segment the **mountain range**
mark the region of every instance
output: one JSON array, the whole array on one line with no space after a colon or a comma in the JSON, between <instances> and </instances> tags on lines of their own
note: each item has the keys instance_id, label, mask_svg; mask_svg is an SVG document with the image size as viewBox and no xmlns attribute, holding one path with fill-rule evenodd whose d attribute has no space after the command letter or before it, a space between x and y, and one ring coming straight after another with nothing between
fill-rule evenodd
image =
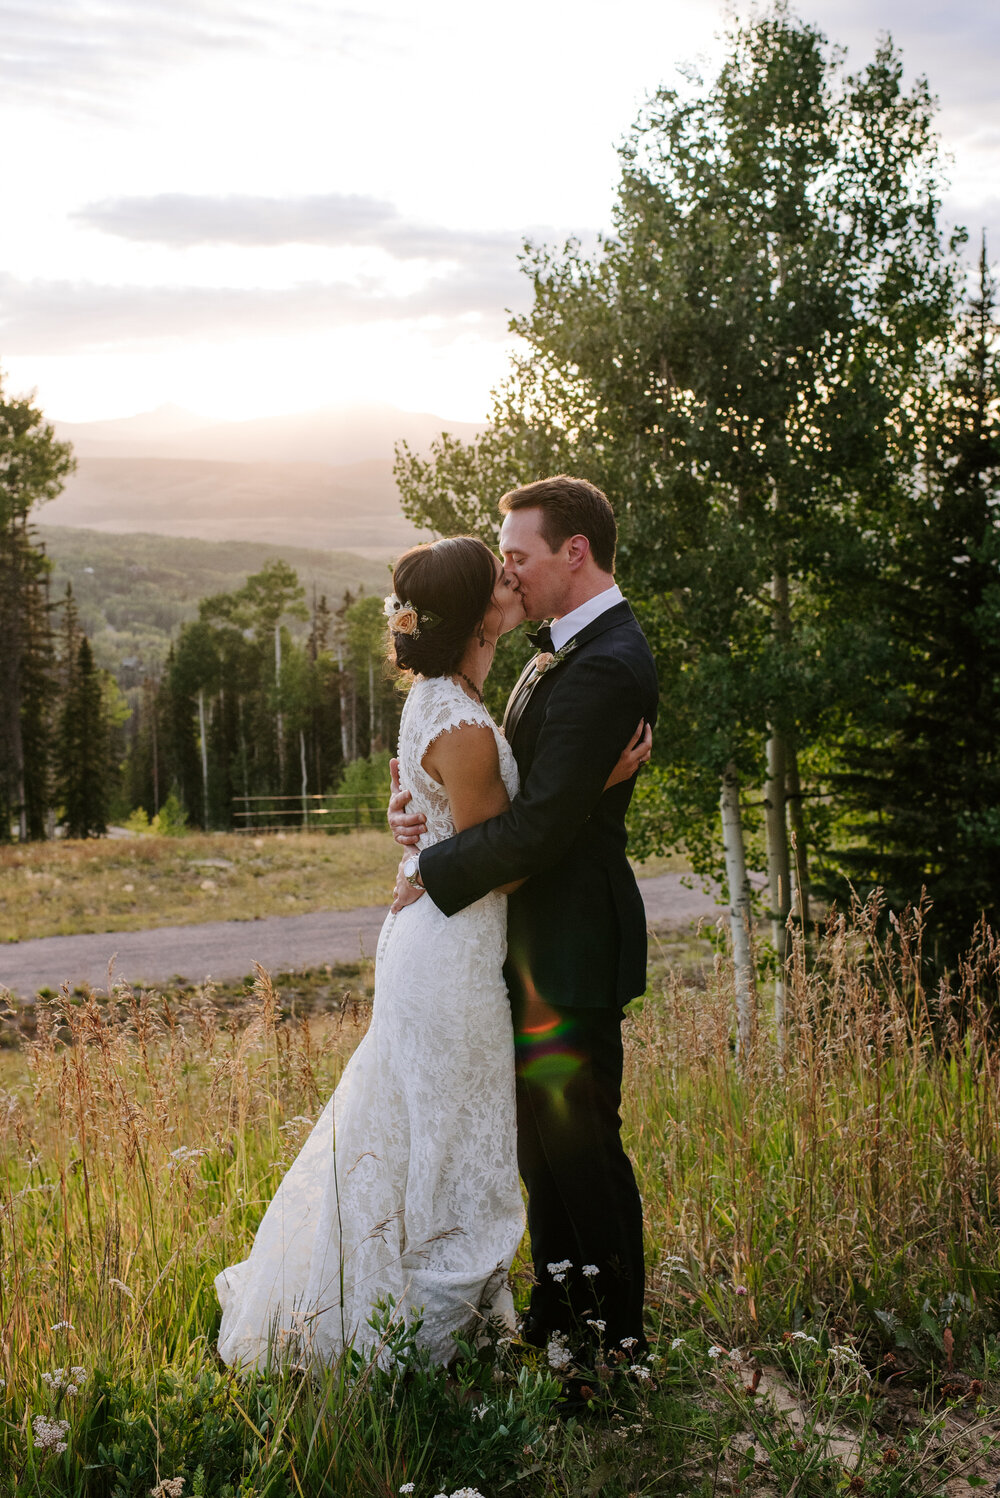
<instances>
[{"instance_id":1,"label":"mountain range","mask_svg":"<svg viewBox=\"0 0 1000 1498\"><path fill-rule=\"evenodd\" d=\"M387 559L425 536L404 519L392 471L394 448L401 439L421 452L444 430L468 441L483 427L385 406L336 407L289 415L220 424L171 405L133 417L85 423L53 422L57 437L72 443L78 466L62 493L38 514L46 525L80 527L109 532L139 532L209 540L238 539L349 551L371 558Z\"/></svg>"}]
</instances>

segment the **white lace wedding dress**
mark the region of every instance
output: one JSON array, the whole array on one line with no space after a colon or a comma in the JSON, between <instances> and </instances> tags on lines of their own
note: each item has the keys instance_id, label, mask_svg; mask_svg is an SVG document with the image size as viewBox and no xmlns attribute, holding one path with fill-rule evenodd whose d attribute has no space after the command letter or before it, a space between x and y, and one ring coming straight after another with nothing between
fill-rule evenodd
<instances>
[{"instance_id":1,"label":"white lace wedding dress","mask_svg":"<svg viewBox=\"0 0 1000 1498\"><path fill-rule=\"evenodd\" d=\"M221 1271L215 1282L223 1309L218 1352L231 1365L264 1367L269 1361L331 1362L346 1344L378 1357L383 1339L368 1323L376 1303L394 1302L394 1317L423 1318L417 1341L440 1363L454 1354L453 1333L473 1331L479 1315L495 1315L513 1326L513 1307L505 1276L524 1229L515 1155L514 1074L511 1016L501 971L506 945L506 897L492 893L449 919L425 896L385 921L377 948L372 1022L332 1097L266 1211L247 1260ZM501 772L511 798L517 792L517 770L509 747L486 711L449 678L417 678L404 705L399 738L400 779L427 820L426 846L454 833L447 796L420 766L431 741L464 723L488 723L497 738Z\"/></svg>"}]
</instances>

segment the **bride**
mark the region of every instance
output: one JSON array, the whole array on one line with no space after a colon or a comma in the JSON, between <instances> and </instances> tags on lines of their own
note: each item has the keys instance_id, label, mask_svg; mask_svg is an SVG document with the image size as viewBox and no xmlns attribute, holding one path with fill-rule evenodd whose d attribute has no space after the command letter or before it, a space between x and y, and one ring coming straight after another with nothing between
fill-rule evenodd
<instances>
[{"instance_id":1,"label":"bride","mask_svg":"<svg viewBox=\"0 0 1000 1498\"><path fill-rule=\"evenodd\" d=\"M424 898L387 917L377 947L372 1022L333 1095L265 1212L247 1259L220 1272L215 1282L222 1309L219 1354L229 1365L265 1367L269 1362L331 1363L346 1346L377 1358L386 1348L386 1320L419 1324L416 1341L436 1363L450 1362L458 1335L469 1335L485 1317L515 1325L507 1272L523 1233L524 1217L515 1156L514 1058L511 1017L502 972L506 943L506 897L501 889L449 918ZM402 783L413 792L410 808L426 816L423 847L504 811L519 788L512 752L483 704L482 691L498 638L525 619L521 600L486 544L463 536L418 546L398 559L386 605L395 664L413 678L401 718L398 755ZM608 784L635 772L627 750Z\"/></svg>"}]
</instances>

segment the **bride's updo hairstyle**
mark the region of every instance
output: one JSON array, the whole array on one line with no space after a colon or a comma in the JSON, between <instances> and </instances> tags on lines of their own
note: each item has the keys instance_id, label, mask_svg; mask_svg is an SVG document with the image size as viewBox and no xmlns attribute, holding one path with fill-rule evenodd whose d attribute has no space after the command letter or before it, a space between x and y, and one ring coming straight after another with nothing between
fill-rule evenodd
<instances>
[{"instance_id":1,"label":"bride's updo hairstyle","mask_svg":"<svg viewBox=\"0 0 1000 1498\"><path fill-rule=\"evenodd\" d=\"M393 570L394 592L401 605L410 605L417 615L416 628L406 633L389 627L394 663L402 670L430 677L448 675L456 672L471 637L479 632L492 600L497 574L497 559L484 542L472 536L461 536L418 545L400 556Z\"/></svg>"}]
</instances>

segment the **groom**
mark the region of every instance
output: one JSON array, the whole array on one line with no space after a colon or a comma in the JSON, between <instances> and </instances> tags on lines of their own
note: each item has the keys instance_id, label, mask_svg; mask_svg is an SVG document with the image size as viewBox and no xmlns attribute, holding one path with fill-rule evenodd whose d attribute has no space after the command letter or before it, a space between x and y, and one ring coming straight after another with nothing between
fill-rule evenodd
<instances>
[{"instance_id":1,"label":"groom","mask_svg":"<svg viewBox=\"0 0 1000 1498\"><path fill-rule=\"evenodd\" d=\"M542 1347L555 1335L577 1353L600 1343L634 1357L645 1345L642 1320L644 1283L641 1200L620 1137L623 1005L646 989L646 927L643 903L626 856L625 817L635 778L602 791L623 745L634 738L637 722L655 723L658 690L652 651L613 578L617 531L611 506L601 490L584 481L560 475L521 487L502 497L500 542L505 571L523 600L528 619L553 619L532 638L540 652L525 669L509 700L503 727L518 764L522 789L507 812L421 851L408 878L450 916L504 883L528 878L509 898L506 977L512 1006L517 1057L518 1164L528 1195L527 1211L535 1280L523 1334ZM400 792L390 803L390 822L398 835L410 824L401 811L408 797Z\"/></svg>"}]
</instances>

